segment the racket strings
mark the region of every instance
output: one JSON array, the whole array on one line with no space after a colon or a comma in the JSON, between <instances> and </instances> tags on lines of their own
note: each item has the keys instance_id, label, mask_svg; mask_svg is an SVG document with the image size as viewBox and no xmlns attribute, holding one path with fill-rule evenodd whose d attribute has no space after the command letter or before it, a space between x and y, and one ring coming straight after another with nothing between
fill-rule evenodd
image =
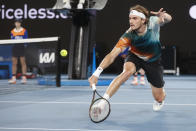
<instances>
[{"instance_id":1,"label":"racket strings","mask_svg":"<svg viewBox=\"0 0 196 131\"><path fill-rule=\"evenodd\" d=\"M98 122L104 120L109 115L110 111L110 106L108 102L104 99L99 99L93 103L91 107L90 115L92 120L96 122Z\"/></svg>"}]
</instances>

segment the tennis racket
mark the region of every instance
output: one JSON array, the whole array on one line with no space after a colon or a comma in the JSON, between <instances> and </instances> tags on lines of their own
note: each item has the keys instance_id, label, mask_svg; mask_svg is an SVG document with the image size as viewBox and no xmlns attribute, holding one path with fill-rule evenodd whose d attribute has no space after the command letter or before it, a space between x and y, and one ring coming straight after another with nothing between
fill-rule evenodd
<instances>
[{"instance_id":1,"label":"tennis racket","mask_svg":"<svg viewBox=\"0 0 196 131\"><path fill-rule=\"evenodd\" d=\"M92 122L97 123L104 121L109 115L111 110L110 108L110 104L109 101L104 98L96 91L96 87L94 83L92 86L93 94L93 96L91 104L89 110L89 116ZM96 93L98 97L98 98L95 97Z\"/></svg>"}]
</instances>

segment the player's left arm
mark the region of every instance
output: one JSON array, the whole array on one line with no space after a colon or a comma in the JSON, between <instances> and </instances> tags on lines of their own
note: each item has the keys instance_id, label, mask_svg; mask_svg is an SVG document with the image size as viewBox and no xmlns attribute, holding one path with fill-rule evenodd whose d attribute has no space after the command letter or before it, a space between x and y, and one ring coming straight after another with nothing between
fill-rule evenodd
<instances>
[{"instance_id":1,"label":"player's left arm","mask_svg":"<svg viewBox=\"0 0 196 131\"><path fill-rule=\"evenodd\" d=\"M161 25L163 25L170 22L172 20L172 16L170 14L166 13L167 12L162 9L164 8L162 8L157 12L151 11L150 13L157 16L159 18L158 23Z\"/></svg>"}]
</instances>

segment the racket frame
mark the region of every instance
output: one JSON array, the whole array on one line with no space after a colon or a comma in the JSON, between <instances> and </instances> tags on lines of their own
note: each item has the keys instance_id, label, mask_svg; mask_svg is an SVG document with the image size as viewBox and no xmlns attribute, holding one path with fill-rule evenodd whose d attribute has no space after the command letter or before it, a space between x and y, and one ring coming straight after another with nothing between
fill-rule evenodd
<instances>
[{"instance_id":1,"label":"racket frame","mask_svg":"<svg viewBox=\"0 0 196 131\"><path fill-rule=\"evenodd\" d=\"M107 120L107 118L110 114L111 110L111 106L109 101L101 96L96 90L96 87L94 83L92 86L93 94L93 96L89 110L89 116L92 122L97 123L99 123L105 120L106 118ZM109 107L109 111L106 117L103 119L99 121L96 121L92 120L90 113L92 106L96 101L101 100L99 99L103 99L108 103ZM96 94L100 97L96 99L95 99L95 94Z\"/></svg>"}]
</instances>

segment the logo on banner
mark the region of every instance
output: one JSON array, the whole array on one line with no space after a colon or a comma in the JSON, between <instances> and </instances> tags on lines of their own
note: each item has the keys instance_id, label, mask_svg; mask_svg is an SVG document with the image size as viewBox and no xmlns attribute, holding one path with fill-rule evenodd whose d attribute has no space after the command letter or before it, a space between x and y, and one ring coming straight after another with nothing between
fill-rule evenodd
<instances>
[{"instance_id":1,"label":"logo on banner","mask_svg":"<svg viewBox=\"0 0 196 131\"><path fill-rule=\"evenodd\" d=\"M31 8L28 4L24 4L22 7L22 5L18 8L12 8L8 7L5 5L0 5L0 19L30 19L67 19L67 14L65 13L56 13L50 10L48 10L45 8Z\"/></svg>"},{"instance_id":2,"label":"logo on banner","mask_svg":"<svg viewBox=\"0 0 196 131\"><path fill-rule=\"evenodd\" d=\"M54 52L50 53L51 52L47 52L43 53L40 53L39 59L39 63L41 64L45 64L44 63L46 64L53 63L55 62L55 53Z\"/></svg>"},{"instance_id":3,"label":"logo on banner","mask_svg":"<svg viewBox=\"0 0 196 131\"><path fill-rule=\"evenodd\" d=\"M55 66L55 58L56 60L55 50L53 49L39 49L38 57L39 59L39 65L43 67L48 67Z\"/></svg>"}]
</instances>

